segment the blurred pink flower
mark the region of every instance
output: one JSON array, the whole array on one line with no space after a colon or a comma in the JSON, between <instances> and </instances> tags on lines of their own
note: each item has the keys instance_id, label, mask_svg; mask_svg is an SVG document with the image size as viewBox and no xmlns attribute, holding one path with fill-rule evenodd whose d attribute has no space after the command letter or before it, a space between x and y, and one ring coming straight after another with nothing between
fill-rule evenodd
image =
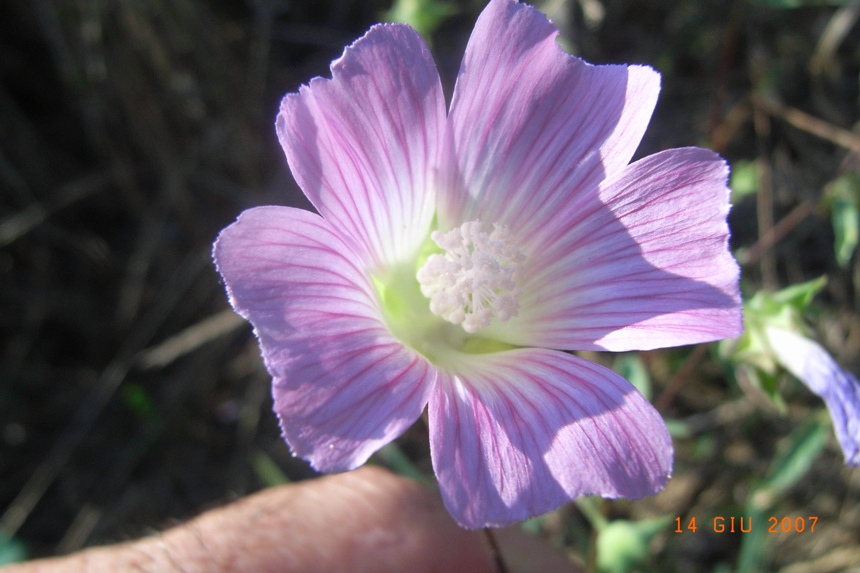
<instances>
[{"instance_id":1,"label":"blurred pink flower","mask_svg":"<svg viewBox=\"0 0 860 573\"><path fill-rule=\"evenodd\" d=\"M592 66L563 52L554 40L558 32L537 10L512 0L492 0L478 19L461 65L449 113L432 56L419 35L406 25L377 25L332 63L332 80L317 78L283 100L276 128L295 179L322 216L284 206L249 209L220 235L213 252L235 310L253 323L267 368L274 379L274 397L284 436L295 453L325 472L352 470L411 425L427 405L433 466L448 510L466 528L508 524L551 510L581 494L634 498L660 491L672 471L672 443L660 415L633 386L611 370L563 351L648 349L735 337L742 331L737 265L728 252L726 165L715 153L697 148L668 150L628 165L650 119L659 91L659 74L642 66Z\"/></svg>"},{"instance_id":2,"label":"blurred pink flower","mask_svg":"<svg viewBox=\"0 0 860 573\"><path fill-rule=\"evenodd\" d=\"M778 361L813 392L823 399L830 413L835 433L840 444L847 465L860 466L860 383L854 375L840 367L824 348L815 342L795 332L783 328L769 327L765 329L769 345Z\"/></svg>"}]
</instances>

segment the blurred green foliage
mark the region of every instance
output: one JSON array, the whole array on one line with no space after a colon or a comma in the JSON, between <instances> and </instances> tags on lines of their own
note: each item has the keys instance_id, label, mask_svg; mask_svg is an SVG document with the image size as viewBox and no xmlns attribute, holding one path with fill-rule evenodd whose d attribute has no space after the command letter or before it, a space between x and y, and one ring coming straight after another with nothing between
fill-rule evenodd
<instances>
[{"instance_id":1,"label":"blurred green foliage","mask_svg":"<svg viewBox=\"0 0 860 573\"><path fill-rule=\"evenodd\" d=\"M826 419L811 419L799 427L787 438L785 447L771 463L767 476L748 493L745 514L751 521L754 526L741 539L741 545L737 565L737 573L756 573L762 570L766 563L768 556L767 545L765 541L772 524L773 515L781 499L787 490L804 478L823 449L827 441L829 424ZM804 514L801 519L808 518Z\"/></svg>"},{"instance_id":2,"label":"blurred green foliage","mask_svg":"<svg viewBox=\"0 0 860 573\"><path fill-rule=\"evenodd\" d=\"M27 558L27 553L26 548L22 542L14 538L10 538L0 532L0 566L23 561Z\"/></svg>"},{"instance_id":3,"label":"blurred green foliage","mask_svg":"<svg viewBox=\"0 0 860 573\"><path fill-rule=\"evenodd\" d=\"M417 31L430 43L433 35L443 21L459 12L458 6L454 3L441 0L395 0L390 10L383 13L383 20L391 22L399 22L408 24Z\"/></svg>"},{"instance_id":4,"label":"blurred green foliage","mask_svg":"<svg viewBox=\"0 0 860 573\"><path fill-rule=\"evenodd\" d=\"M637 521L617 520L608 523L598 531L596 543L597 559L597 566L602 573L626 573L652 561L652 553L650 546L652 539L667 528L672 521L671 515Z\"/></svg>"},{"instance_id":5,"label":"blurred green foliage","mask_svg":"<svg viewBox=\"0 0 860 573\"><path fill-rule=\"evenodd\" d=\"M779 363L771 348L767 332L767 327L775 327L804 334L806 329L804 317L813 299L826 285L826 276L815 280L785 288L775 293L760 291L744 302L744 332L740 337L721 341L718 346L721 358L729 367L728 373L736 377L742 377L746 388L759 391L781 412L785 411L786 405L777 385L780 372Z\"/></svg>"},{"instance_id":6,"label":"blurred green foliage","mask_svg":"<svg viewBox=\"0 0 860 573\"><path fill-rule=\"evenodd\" d=\"M789 9L830 6L846 6L857 2L854 0L751 0L753 4L756 4L770 8L777 9Z\"/></svg>"},{"instance_id":7,"label":"blurred green foliage","mask_svg":"<svg viewBox=\"0 0 860 573\"><path fill-rule=\"evenodd\" d=\"M835 237L834 246L837 263L844 268L848 267L860 239L860 173L854 172L849 172L836 179L828 188L824 198L825 202L830 202L831 214L831 219Z\"/></svg>"},{"instance_id":8,"label":"blurred green foliage","mask_svg":"<svg viewBox=\"0 0 860 573\"><path fill-rule=\"evenodd\" d=\"M730 184L730 188L732 192L731 199L732 204L737 204L747 196L754 194L758 191L759 187L758 168L755 162L741 160L732 164L731 169Z\"/></svg>"}]
</instances>

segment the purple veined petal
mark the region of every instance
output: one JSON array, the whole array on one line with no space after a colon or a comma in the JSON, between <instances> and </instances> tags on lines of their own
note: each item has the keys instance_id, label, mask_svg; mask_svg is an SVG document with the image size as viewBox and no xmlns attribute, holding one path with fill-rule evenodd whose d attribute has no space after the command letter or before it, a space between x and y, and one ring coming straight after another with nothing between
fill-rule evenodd
<instances>
[{"instance_id":1,"label":"purple veined petal","mask_svg":"<svg viewBox=\"0 0 860 573\"><path fill-rule=\"evenodd\" d=\"M855 376L840 367L824 348L815 342L788 330L770 327L765 330L771 347L779 362L814 393L823 399L829 411L835 432L848 465L860 466L860 383Z\"/></svg>"},{"instance_id":2,"label":"purple veined petal","mask_svg":"<svg viewBox=\"0 0 860 573\"><path fill-rule=\"evenodd\" d=\"M344 234L352 239L371 265L383 265L397 262L414 253L426 237L435 209L435 181L445 126L445 102L437 70L428 49L417 32L405 25L376 25L346 50L342 57L331 64L332 79L315 78L296 94L289 94L283 99L276 127L293 175L306 195L323 216Z\"/></svg>"},{"instance_id":3,"label":"purple veined petal","mask_svg":"<svg viewBox=\"0 0 860 573\"><path fill-rule=\"evenodd\" d=\"M499 353L471 355L455 366L456 373L441 372L438 384L430 398L429 415L432 460L446 507L461 525L470 528L504 525L550 511L578 496L594 494L610 497L636 498L656 493L665 486L672 468L672 442L661 416L629 382L605 367L565 353L543 349L520 349Z\"/></svg>"},{"instance_id":4,"label":"purple veined petal","mask_svg":"<svg viewBox=\"0 0 860 573\"><path fill-rule=\"evenodd\" d=\"M546 221L544 227L529 238L527 280L523 281L519 315L506 323L493 324L485 335L519 345L566 349L626 351L699 343L739 335L744 328L738 282L739 270L729 251L727 168L724 161L711 151L695 148L667 150L635 162Z\"/></svg>"},{"instance_id":5,"label":"purple veined petal","mask_svg":"<svg viewBox=\"0 0 860 573\"><path fill-rule=\"evenodd\" d=\"M316 469L328 472L353 469L364 463L372 453L399 435L420 416L436 378L436 371L427 361L399 343L384 326L372 287L349 244L324 218L306 211L285 207L263 207L245 211L235 223L223 230L213 249L217 267L224 279L233 308L252 323L260 343L265 364L274 381L274 400L284 436L295 454L309 460Z\"/></svg>"},{"instance_id":6,"label":"purple veined petal","mask_svg":"<svg viewBox=\"0 0 860 573\"><path fill-rule=\"evenodd\" d=\"M538 10L514 0L492 0L479 17L466 49L451 104L450 118L459 169L460 183L440 190L440 221L443 228L480 217L485 223L505 223L515 234L528 235L578 192L591 190L601 179L629 163L650 120L659 92L659 75L650 68L624 65L593 66L563 52L555 40L558 31Z\"/></svg>"}]
</instances>

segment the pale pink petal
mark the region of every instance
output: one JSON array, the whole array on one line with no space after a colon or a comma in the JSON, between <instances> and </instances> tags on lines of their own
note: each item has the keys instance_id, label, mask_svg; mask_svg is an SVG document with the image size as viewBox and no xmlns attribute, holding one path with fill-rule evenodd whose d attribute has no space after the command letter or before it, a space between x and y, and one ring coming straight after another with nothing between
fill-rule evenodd
<instances>
[{"instance_id":1,"label":"pale pink petal","mask_svg":"<svg viewBox=\"0 0 860 573\"><path fill-rule=\"evenodd\" d=\"M637 161L544 221L543 227L530 237L519 315L508 322L493 325L485 335L520 345L582 350L587 349L621 351L690 344L737 336L742 332L742 315L738 283L739 270L729 251L727 168L724 161L712 152L697 148L668 150Z\"/></svg>"},{"instance_id":2,"label":"pale pink petal","mask_svg":"<svg viewBox=\"0 0 860 573\"><path fill-rule=\"evenodd\" d=\"M607 368L566 353L542 349L522 349L499 353L466 356L450 369L456 373L440 373L440 380L430 399L429 416L432 460L446 507L461 525L471 528L503 525L545 513L581 495L636 498L658 492L668 480L672 464L672 441L659 414L631 384Z\"/></svg>"},{"instance_id":3,"label":"pale pink petal","mask_svg":"<svg viewBox=\"0 0 860 573\"><path fill-rule=\"evenodd\" d=\"M813 392L822 398L829 410L835 433L842 449L846 465L860 466L860 383L854 375L840 367L824 348L818 344L796 333L783 329L768 327L766 332L771 348L781 364Z\"/></svg>"},{"instance_id":4,"label":"pale pink petal","mask_svg":"<svg viewBox=\"0 0 860 573\"><path fill-rule=\"evenodd\" d=\"M285 96L277 122L277 132L295 178L312 203L331 224L353 240L369 265L384 265L403 260L414 253L426 237L435 209L435 174L438 170L440 144L445 127L445 103L438 74L429 51L417 32L405 25L377 25L344 51L343 56L331 64L332 79L315 78L297 93Z\"/></svg>"},{"instance_id":5,"label":"pale pink petal","mask_svg":"<svg viewBox=\"0 0 860 573\"><path fill-rule=\"evenodd\" d=\"M651 68L632 66L593 66L565 53L556 42L557 30L545 16L530 6L511 0L493 0L480 15L466 50L452 100L450 116L461 181L440 190L440 223L443 227L478 218L489 224L504 223L517 235L527 236L554 212L580 193L590 191L601 180L627 164L635 151L651 117L659 91L659 76Z\"/></svg>"},{"instance_id":6,"label":"pale pink petal","mask_svg":"<svg viewBox=\"0 0 860 573\"><path fill-rule=\"evenodd\" d=\"M326 220L310 212L284 207L264 207L245 211L235 223L220 233L213 255L226 284L230 301L238 313L250 320L259 339L266 367L274 379L274 399L284 435L295 454L309 460L318 471L350 470L364 463L373 452L396 437L417 419L426 404L437 374L427 361L396 341L384 326L370 280L357 263L357 256L344 238Z\"/></svg>"}]
</instances>

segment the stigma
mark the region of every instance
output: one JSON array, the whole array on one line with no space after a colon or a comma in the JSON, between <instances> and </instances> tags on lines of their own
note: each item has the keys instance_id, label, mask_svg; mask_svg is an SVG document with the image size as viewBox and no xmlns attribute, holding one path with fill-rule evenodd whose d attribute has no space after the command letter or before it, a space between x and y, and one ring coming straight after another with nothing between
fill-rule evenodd
<instances>
[{"instance_id":1,"label":"stigma","mask_svg":"<svg viewBox=\"0 0 860 573\"><path fill-rule=\"evenodd\" d=\"M525 257L513 243L509 229L505 225L494 224L491 233L484 230L479 220L464 223L445 233L435 230L430 237L444 252L431 255L416 275L422 294L429 299L430 311L449 322L461 325L466 332L473 333L487 327L495 320L504 322L517 315L519 308L518 298L521 294L518 285Z\"/></svg>"}]
</instances>

